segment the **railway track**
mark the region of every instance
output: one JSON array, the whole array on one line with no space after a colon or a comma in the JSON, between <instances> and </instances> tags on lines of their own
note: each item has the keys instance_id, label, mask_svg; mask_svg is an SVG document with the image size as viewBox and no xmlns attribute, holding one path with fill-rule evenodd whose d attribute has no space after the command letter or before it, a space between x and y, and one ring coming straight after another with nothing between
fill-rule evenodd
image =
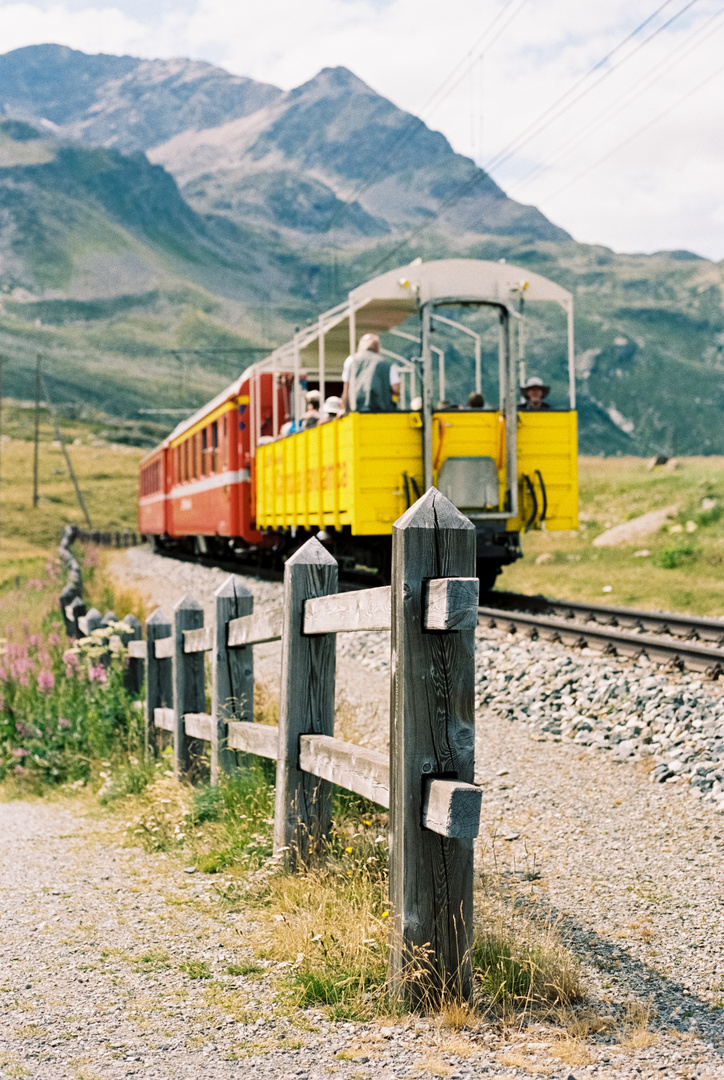
<instances>
[{"instance_id":1,"label":"railway track","mask_svg":"<svg viewBox=\"0 0 724 1080\"><path fill-rule=\"evenodd\" d=\"M699 671L715 678L724 674L724 620L674 613L649 611L519 594L494 590L486 595L487 604L479 606L479 619L490 626L575 646L587 645L608 653L634 657L644 654L652 660L671 664L679 668ZM239 574L250 573L268 580L282 580L283 574L276 570L244 567L235 562L178 553L164 553L167 557L225 569ZM372 575L359 576L341 573L339 590L345 592L377 585Z\"/></svg>"},{"instance_id":2,"label":"railway track","mask_svg":"<svg viewBox=\"0 0 724 1080\"><path fill-rule=\"evenodd\" d=\"M713 677L724 674L724 620L675 613L655 612L500 592L492 592L486 598L489 605L479 607L480 619L491 626L560 642L567 645L587 645L609 653L630 656L647 655L649 659L703 672Z\"/></svg>"}]
</instances>

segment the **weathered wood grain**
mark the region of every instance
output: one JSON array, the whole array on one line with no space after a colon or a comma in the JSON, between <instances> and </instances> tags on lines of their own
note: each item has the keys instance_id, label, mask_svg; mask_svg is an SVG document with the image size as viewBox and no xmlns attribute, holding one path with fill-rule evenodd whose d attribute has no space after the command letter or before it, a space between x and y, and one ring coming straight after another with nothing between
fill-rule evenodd
<instances>
[{"instance_id":1,"label":"weathered wood grain","mask_svg":"<svg viewBox=\"0 0 724 1080\"><path fill-rule=\"evenodd\" d=\"M303 864L314 858L329 830L331 814L331 787L329 783L301 771L299 767L299 736L310 734L333 735L335 687L336 637L332 634L306 636L301 632L305 600L337 591L338 569L336 561L316 538L311 538L285 563L284 582L284 612L282 642L282 663L274 838L274 852L283 854L287 866Z\"/></svg>"},{"instance_id":2,"label":"weathered wood grain","mask_svg":"<svg viewBox=\"0 0 724 1080\"><path fill-rule=\"evenodd\" d=\"M394 994L411 1002L442 989L466 999L472 991L471 947L473 862L472 840L444 837L422 827L424 781L443 777L471 784L474 776L474 629L465 629L453 634L427 633L424 626L424 582L439 577L473 577L475 564L475 526L433 487L393 525L390 772L390 898L394 916L390 939L390 982ZM409 979L410 968L428 954L421 980Z\"/></svg>"},{"instance_id":3,"label":"weathered wood grain","mask_svg":"<svg viewBox=\"0 0 724 1080\"><path fill-rule=\"evenodd\" d=\"M279 727L244 721L228 721L228 744L229 748L275 760L277 756Z\"/></svg>"},{"instance_id":4,"label":"weathered wood grain","mask_svg":"<svg viewBox=\"0 0 724 1080\"><path fill-rule=\"evenodd\" d=\"M245 616L232 620L229 626L227 644L229 648L248 646L278 640L282 637L283 611L281 606L264 608L261 612Z\"/></svg>"},{"instance_id":5,"label":"weathered wood grain","mask_svg":"<svg viewBox=\"0 0 724 1080\"><path fill-rule=\"evenodd\" d=\"M170 659L160 659L156 656L155 647L156 643L165 639L171 640L172 626L170 621L160 608L155 610L146 622L146 638L147 650L146 673L145 744L147 756L155 756L158 750L155 728L159 726L155 720L155 709L166 708L173 706L172 664Z\"/></svg>"},{"instance_id":6,"label":"weathered wood grain","mask_svg":"<svg viewBox=\"0 0 724 1080\"><path fill-rule=\"evenodd\" d=\"M194 738L199 740L211 742L212 738L212 719L211 715L204 713L187 713L184 717L184 727L186 736Z\"/></svg>"},{"instance_id":7,"label":"weathered wood grain","mask_svg":"<svg viewBox=\"0 0 724 1080\"><path fill-rule=\"evenodd\" d=\"M203 749L187 736L184 724L184 716L188 713L200 713L204 711L205 697L204 674L204 653L185 654L184 649L184 631L197 629L203 625L204 615L202 606L191 596L187 594L174 607L174 630L173 677L174 687L173 706L175 715L174 730L174 774L177 779L188 773L193 762L200 758Z\"/></svg>"},{"instance_id":8,"label":"weathered wood grain","mask_svg":"<svg viewBox=\"0 0 724 1080\"><path fill-rule=\"evenodd\" d=\"M175 714L172 708L159 707L154 709L153 718L154 727L173 733L175 724Z\"/></svg>"},{"instance_id":9,"label":"weathered wood grain","mask_svg":"<svg viewBox=\"0 0 724 1080\"><path fill-rule=\"evenodd\" d=\"M174 637L169 639L163 638L154 642L154 654L157 659L173 659L176 649Z\"/></svg>"},{"instance_id":10,"label":"weathered wood grain","mask_svg":"<svg viewBox=\"0 0 724 1080\"><path fill-rule=\"evenodd\" d=\"M184 652L187 654L209 651L213 649L213 639L214 627L202 627L195 630L190 630L184 631Z\"/></svg>"},{"instance_id":11,"label":"weathered wood grain","mask_svg":"<svg viewBox=\"0 0 724 1080\"><path fill-rule=\"evenodd\" d=\"M304 633L308 635L314 634L377 630L390 630L390 586L378 588L337 594L307 600L304 609Z\"/></svg>"},{"instance_id":12,"label":"weathered wood grain","mask_svg":"<svg viewBox=\"0 0 724 1080\"><path fill-rule=\"evenodd\" d=\"M360 747L329 736L317 735L302 735L299 741L300 747L299 764L300 770L350 790L384 807L389 807L389 758L380 752Z\"/></svg>"},{"instance_id":13,"label":"weathered wood grain","mask_svg":"<svg viewBox=\"0 0 724 1080\"><path fill-rule=\"evenodd\" d=\"M423 827L442 836L460 839L475 839L479 832L482 797L482 789L473 785L444 779L432 779L425 784L423 794L422 821Z\"/></svg>"},{"instance_id":14,"label":"weathered wood grain","mask_svg":"<svg viewBox=\"0 0 724 1080\"><path fill-rule=\"evenodd\" d=\"M477 624L479 596L479 580L475 578L439 578L430 580L427 584L425 619L425 630L447 631L476 629Z\"/></svg>"},{"instance_id":15,"label":"weathered wood grain","mask_svg":"<svg viewBox=\"0 0 724 1080\"><path fill-rule=\"evenodd\" d=\"M212 661L212 715L214 719L212 734L211 777L212 783L217 783L219 770L229 774L236 769L236 756L228 741L228 721L253 721L253 694L254 690L253 649L249 647L229 648L227 643L228 629L234 620L251 615L253 608L253 597L239 576L231 575L215 592L215 619Z\"/></svg>"}]
</instances>

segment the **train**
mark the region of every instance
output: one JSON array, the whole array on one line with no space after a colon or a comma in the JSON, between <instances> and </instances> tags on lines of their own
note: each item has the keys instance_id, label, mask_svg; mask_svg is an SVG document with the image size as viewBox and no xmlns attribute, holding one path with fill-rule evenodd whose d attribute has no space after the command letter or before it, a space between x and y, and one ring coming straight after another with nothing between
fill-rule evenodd
<instances>
[{"instance_id":1,"label":"train","mask_svg":"<svg viewBox=\"0 0 724 1080\"><path fill-rule=\"evenodd\" d=\"M501 569L521 556L521 534L534 529L569 530L578 528L577 428L572 295L554 281L506 262L460 258L413 262L375 277L353 289L342 303L323 313L270 354L247 368L231 385L182 423L140 461L138 525L157 550L237 562L248 569L281 568L285 559L311 536L318 537L349 573L389 582L393 522L433 484L475 524L477 569L482 589L491 589ZM556 304L566 318L568 399L563 406L531 409L520 399L525 373L522 322L528 304ZM343 396L343 363L366 334L378 335L380 354L397 365L399 398L383 411L350 411L310 427L303 422L309 390L318 390L321 401L332 395ZM441 344L451 338L470 345L470 357L456 371L458 405L447 400L452 376ZM482 314L498 330L495 361L483 347ZM483 403L483 378L496 386L494 405Z\"/></svg>"}]
</instances>

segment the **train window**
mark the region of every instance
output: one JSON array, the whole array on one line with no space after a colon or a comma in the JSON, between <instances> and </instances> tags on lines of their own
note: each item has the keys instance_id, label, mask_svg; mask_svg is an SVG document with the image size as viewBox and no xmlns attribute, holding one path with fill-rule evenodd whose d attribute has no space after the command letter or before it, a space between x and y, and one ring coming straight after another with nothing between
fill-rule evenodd
<instances>
[{"instance_id":1,"label":"train window","mask_svg":"<svg viewBox=\"0 0 724 1080\"><path fill-rule=\"evenodd\" d=\"M183 446L184 457L183 464L183 480L188 482L189 478L189 440L185 439Z\"/></svg>"},{"instance_id":2,"label":"train window","mask_svg":"<svg viewBox=\"0 0 724 1080\"><path fill-rule=\"evenodd\" d=\"M218 472L218 422L214 421L211 425L211 472Z\"/></svg>"},{"instance_id":3,"label":"train window","mask_svg":"<svg viewBox=\"0 0 724 1080\"><path fill-rule=\"evenodd\" d=\"M202 468L203 475L209 475L209 457L208 434L208 429L204 428L201 433Z\"/></svg>"},{"instance_id":4,"label":"train window","mask_svg":"<svg viewBox=\"0 0 724 1080\"><path fill-rule=\"evenodd\" d=\"M200 474L199 469L199 461L198 442L199 438L198 433L193 436L192 450L193 472L194 478L198 478Z\"/></svg>"}]
</instances>

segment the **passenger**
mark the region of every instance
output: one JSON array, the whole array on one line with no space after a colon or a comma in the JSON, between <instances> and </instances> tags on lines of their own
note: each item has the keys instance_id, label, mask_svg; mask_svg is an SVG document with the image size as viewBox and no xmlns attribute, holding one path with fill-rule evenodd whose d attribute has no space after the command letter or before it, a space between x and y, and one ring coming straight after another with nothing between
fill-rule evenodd
<instances>
[{"instance_id":1,"label":"passenger","mask_svg":"<svg viewBox=\"0 0 724 1080\"><path fill-rule=\"evenodd\" d=\"M360 339L357 352L347 357L344 364L342 377L343 381L342 409L345 414L350 411L369 412L382 412L395 410L396 403L392 395L398 396L400 391L400 377L397 365L380 355L380 340L376 334L366 334Z\"/></svg>"},{"instance_id":2,"label":"passenger","mask_svg":"<svg viewBox=\"0 0 724 1080\"><path fill-rule=\"evenodd\" d=\"M534 376L528 379L526 383L521 389L521 393L525 399L525 404L520 407L524 410L531 411L550 410L550 405L544 400L550 392L550 387L545 385L540 377Z\"/></svg>"},{"instance_id":3,"label":"passenger","mask_svg":"<svg viewBox=\"0 0 724 1080\"><path fill-rule=\"evenodd\" d=\"M482 393L476 392L471 392L468 398L468 408L473 409L483 409L485 404Z\"/></svg>"},{"instance_id":4,"label":"passenger","mask_svg":"<svg viewBox=\"0 0 724 1080\"><path fill-rule=\"evenodd\" d=\"M319 409L321 398L320 390L312 390L305 393L306 410L300 419L298 430L302 430L316 426L319 420Z\"/></svg>"},{"instance_id":5,"label":"passenger","mask_svg":"<svg viewBox=\"0 0 724 1080\"><path fill-rule=\"evenodd\" d=\"M319 415L318 425L324 424L336 418L341 414L342 406L341 399L337 396L329 396L325 401Z\"/></svg>"}]
</instances>

